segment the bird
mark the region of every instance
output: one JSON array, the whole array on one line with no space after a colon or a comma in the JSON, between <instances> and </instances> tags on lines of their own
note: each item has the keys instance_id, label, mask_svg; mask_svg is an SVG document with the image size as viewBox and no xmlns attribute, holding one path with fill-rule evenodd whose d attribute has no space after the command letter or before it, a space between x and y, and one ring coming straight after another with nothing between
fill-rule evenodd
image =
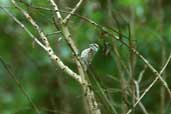
<instances>
[{"instance_id":1,"label":"bird","mask_svg":"<svg viewBox=\"0 0 171 114\"><path fill-rule=\"evenodd\" d=\"M80 56L83 63L84 69L87 70L87 68L91 63L95 55L98 51L99 49L99 45L95 43L93 43L88 45L90 46L82 51Z\"/></svg>"}]
</instances>

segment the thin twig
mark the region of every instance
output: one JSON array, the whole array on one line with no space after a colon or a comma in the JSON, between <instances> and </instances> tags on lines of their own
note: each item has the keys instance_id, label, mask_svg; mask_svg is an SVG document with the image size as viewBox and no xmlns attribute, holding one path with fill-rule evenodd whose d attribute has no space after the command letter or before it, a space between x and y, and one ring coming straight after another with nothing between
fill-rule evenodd
<instances>
[{"instance_id":1,"label":"thin twig","mask_svg":"<svg viewBox=\"0 0 171 114\"><path fill-rule=\"evenodd\" d=\"M35 111L37 114L40 114L40 112L38 108L34 102L33 102L31 98L26 91L20 82L16 77L14 73L11 69L10 67L9 69L9 67L6 63L2 58L0 55L0 61L6 70L9 74L10 78L14 80L18 87L26 98L30 103L32 107Z\"/></svg>"},{"instance_id":2,"label":"thin twig","mask_svg":"<svg viewBox=\"0 0 171 114\"><path fill-rule=\"evenodd\" d=\"M54 32L46 34L46 36L49 36L59 34L61 33L61 31L58 31Z\"/></svg>"},{"instance_id":3,"label":"thin twig","mask_svg":"<svg viewBox=\"0 0 171 114\"><path fill-rule=\"evenodd\" d=\"M147 93L154 85L157 81L159 78L160 77L156 77L153 81L146 89L139 98L136 102L131 109L128 110L127 114L130 114L132 112L133 108L135 108L137 105ZM159 74L161 75L162 74L169 63L171 59L171 52L166 62L161 70Z\"/></svg>"},{"instance_id":4,"label":"thin twig","mask_svg":"<svg viewBox=\"0 0 171 114\"><path fill-rule=\"evenodd\" d=\"M136 100L138 100L140 96L140 92L139 83L137 80L134 80L135 87L136 93L136 98L135 96ZM144 114L148 114L148 113L146 109L142 103L141 102L140 100L139 105L144 113Z\"/></svg>"},{"instance_id":5,"label":"thin twig","mask_svg":"<svg viewBox=\"0 0 171 114\"><path fill-rule=\"evenodd\" d=\"M72 15L72 13L73 15L80 6L84 0L79 0L79 1L69 14L64 18L63 22L66 24Z\"/></svg>"},{"instance_id":6,"label":"thin twig","mask_svg":"<svg viewBox=\"0 0 171 114\"><path fill-rule=\"evenodd\" d=\"M147 68L147 65L145 65L143 69L138 76L138 79L137 80L139 84L142 80L144 74Z\"/></svg>"}]
</instances>

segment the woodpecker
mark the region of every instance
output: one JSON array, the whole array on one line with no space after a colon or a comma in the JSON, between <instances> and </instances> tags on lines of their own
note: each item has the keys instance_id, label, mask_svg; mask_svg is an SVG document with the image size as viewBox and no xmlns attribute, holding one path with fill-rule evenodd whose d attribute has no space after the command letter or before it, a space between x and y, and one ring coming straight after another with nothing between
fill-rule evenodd
<instances>
[{"instance_id":1,"label":"woodpecker","mask_svg":"<svg viewBox=\"0 0 171 114\"><path fill-rule=\"evenodd\" d=\"M85 49L81 52L81 59L84 65L84 69L87 70L87 68L91 63L93 59L93 58L99 49L99 45L95 43L91 44L89 44L89 47Z\"/></svg>"}]
</instances>

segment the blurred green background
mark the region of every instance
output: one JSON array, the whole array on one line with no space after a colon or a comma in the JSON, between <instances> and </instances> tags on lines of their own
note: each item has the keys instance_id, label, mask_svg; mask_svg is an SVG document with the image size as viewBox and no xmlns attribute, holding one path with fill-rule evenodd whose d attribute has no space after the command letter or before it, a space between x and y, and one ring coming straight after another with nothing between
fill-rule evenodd
<instances>
[{"instance_id":1,"label":"blurred green background","mask_svg":"<svg viewBox=\"0 0 171 114\"><path fill-rule=\"evenodd\" d=\"M51 62L46 52L36 45L24 30L17 24L0 8L0 55L10 68L25 90L39 109L42 114L85 114L85 109L83 101L83 95L79 84L67 75ZM84 16L104 26L110 27L117 31L119 31L127 37L123 37L123 40L128 43L131 42L136 49L159 71L169 55L171 48L171 0L85 0L77 12L78 15ZM127 71L131 71L130 64L131 53L128 48L124 46L118 41L113 39L95 27L76 16L72 16L68 26L72 34L73 39L80 51L86 48L91 43L97 43L100 45L100 49L93 60L91 65L93 72L97 77L96 81L100 83L102 88L113 106L117 109L118 114L124 113L124 110L131 108L132 102L132 95L128 91L127 96L128 103L127 107L123 99L123 91L121 78L121 74L123 74L127 91L131 88L131 80L133 79L137 80L141 71L144 69L144 63L137 57L133 57L133 77L122 68L120 73L117 63L121 61L128 67ZM6 70L2 64L0 64L0 114L34 114L34 111L25 96ZM53 23L53 19L52 12L46 10L29 7L18 1L19 5L29 12L29 13L37 22L47 35L50 42L57 55L63 60L63 62L77 73L77 69L72 58L72 53L70 49L67 45L61 33L52 34L57 31ZM142 102L149 114L171 114L171 106L168 93L163 88L159 80L158 82L147 94L143 99ZM38 37L37 32L19 11L15 9L9 0L0 0L0 5L6 8L22 22L33 33ZM140 84L140 94L145 90L155 77L151 71L147 68ZM99 106L102 110L103 114L112 114L106 103L104 102L97 85L92 84L94 87L99 104ZM59 5L60 9L67 11L74 7L78 0L55 0ZM25 0L25 2L32 6L51 8L51 6L47 0ZM171 89L171 77L170 73L171 65L169 64L165 71L164 76ZM138 105L133 112L135 114L143 114L143 112ZM119 61L117 55L114 51L114 46L118 51L120 55ZM62 13L64 17L68 14Z\"/></svg>"}]
</instances>

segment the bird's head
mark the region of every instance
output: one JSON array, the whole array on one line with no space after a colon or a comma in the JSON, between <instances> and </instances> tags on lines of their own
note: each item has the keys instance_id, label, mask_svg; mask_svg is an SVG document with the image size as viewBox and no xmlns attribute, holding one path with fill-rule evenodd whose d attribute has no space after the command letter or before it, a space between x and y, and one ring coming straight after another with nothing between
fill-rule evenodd
<instances>
[{"instance_id":1,"label":"bird's head","mask_svg":"<svg viewBox=\"0 0 171 114\"><path fill-rule=\"evenodd\" d=\"M91 44L89 44L89 49L90 47L93 51L97 52L99 48L99 45L95 43Z\"/></svg>"}]
</instances>

